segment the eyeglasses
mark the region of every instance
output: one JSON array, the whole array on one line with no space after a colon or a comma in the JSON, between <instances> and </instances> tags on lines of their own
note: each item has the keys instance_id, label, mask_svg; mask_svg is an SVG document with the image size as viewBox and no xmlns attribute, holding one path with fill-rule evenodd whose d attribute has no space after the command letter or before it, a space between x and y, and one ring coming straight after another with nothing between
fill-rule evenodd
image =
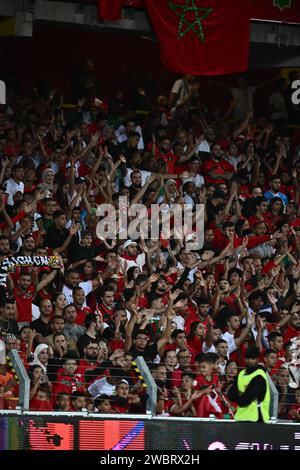
<instances>
[{"instance_id":1,"label":"eyeglasses","mask_svg":"<svg viewBox=\"0 0 300 470\"><path fill-rule=\"evenodd\" d=\"M78 364L75 362L65 362L65 365L68 366L75 366Z\"/></svg>"}]
</instances>

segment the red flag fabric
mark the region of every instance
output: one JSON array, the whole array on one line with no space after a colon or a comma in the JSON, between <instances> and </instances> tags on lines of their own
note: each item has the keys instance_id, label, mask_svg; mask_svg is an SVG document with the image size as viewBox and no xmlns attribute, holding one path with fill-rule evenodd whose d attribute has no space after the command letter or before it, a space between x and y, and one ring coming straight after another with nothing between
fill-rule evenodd
<instances>
[{"instance_id":1,"label":"red flag fabric","mask_svg":"<svg viewBox=\"0 0 300 470\"><path fill-rule=\"evenodd\" d=\"M254 19L270 21L277 21L287 23L300 23L300 4L299 0L251 0L251 18Z\"/></svg>"},{"instance_id":2,"label":"red flag fabric","mask_svg":"<svg viewBox=\"0 0 300 470\"><path fill-rule=\"evenodd\" d=\"M122 5L122 0L98 0L98 11L99 19L110 21L117 21L121 19Z\"/></svg>"},{"instance_id":3,"label":"red flag fabric","mask_svg":"<svg viewBox=\"0 0 300 470\"><path fill-rule=\"evenodd\" d=\"M224 1L216 0L144 0L162 49L162 60L168 68L179 73L195 75L218 75L245 71L248 67L248 57L250 37L250 2L246 0L228 0Z\"/></svg>"}]
</instances>

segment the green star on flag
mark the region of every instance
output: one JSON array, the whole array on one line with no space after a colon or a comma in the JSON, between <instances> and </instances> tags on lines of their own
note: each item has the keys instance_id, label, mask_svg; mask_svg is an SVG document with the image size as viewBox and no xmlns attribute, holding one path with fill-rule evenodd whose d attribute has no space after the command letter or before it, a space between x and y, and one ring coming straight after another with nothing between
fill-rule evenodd
<instances>
[{"instance_id":1,"label":"green star on flag","mask_svg":"<svg viewBox=\"0 0 300 470\"><path fill-rule=\"evenodd\" d=\"M214 10L210 8L198 7L195 4L195 0L186 0L184 5L177 4L170 1L168 3L169 6L180 19L178 26L178 38L183 38L188 32L193 31L199 38L204 43L205 39L202 22L202 21ZM195 14L195 20L191 21L187 20L186 15L191 12Z\"/></svg>"},{"instance_id":2,"label":"green star on flag","mask_svg":"<svg viewBox=\"0 0 300 470\"><path fill-rule=\"evenodd\" d=\"M273 6L277 6L281 11L285 8L287 8L291 7L291 0L273 0Z\"/></svg>"}]
</instances>

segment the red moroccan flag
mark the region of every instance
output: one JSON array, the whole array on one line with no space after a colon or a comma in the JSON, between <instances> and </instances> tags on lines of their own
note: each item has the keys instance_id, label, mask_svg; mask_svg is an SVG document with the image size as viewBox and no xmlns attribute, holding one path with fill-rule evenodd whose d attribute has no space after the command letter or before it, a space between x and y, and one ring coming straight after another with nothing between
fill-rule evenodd
<instances>
[{"instance_id":1,"label":"red moroccan flag","mask_svg":"<svg viewBox=\"0 0 300 470\"><path fill-rule=\"evenodd\" d=\"M122 0L98 0L98 10L99 18L103 20L112 21L117 21L121 19L122 4Z\"/></svg>"},{"instance_id":2,"label":"red moroccan flag","mask_svg":"<svg viewBox=\"0 0 300 470\"><path fill-rule=\"evenodd\" d=\"M179 73L195 75L217 75L245 71L248 67L248 59L250 28L250 9L249 0L144 0L162 49L162 59L168 68Z\"/></svg>"},{"instance_id":3,"label":"red moroccan flag","mask_svg":"<svg viewBox=\"0 0 300 470\"><path fill-rule=\"evenodd\" d=\"M261 20L275 21L287 23L300 23L300 0L251 0L251 18Z\"/></svg>"}]
</instances>

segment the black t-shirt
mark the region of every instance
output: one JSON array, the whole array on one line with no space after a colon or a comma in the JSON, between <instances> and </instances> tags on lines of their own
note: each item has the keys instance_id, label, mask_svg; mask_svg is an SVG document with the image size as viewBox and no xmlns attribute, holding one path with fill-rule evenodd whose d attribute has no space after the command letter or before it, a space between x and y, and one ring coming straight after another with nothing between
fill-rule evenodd
<instances>
[{"instance_id":1,"label":"black t-shirt","mask_svg":"<svg viewBox=\"0 0 300 470\"><path fill-rule=\"evenodd\" d=\"M46 231L45 242L45 246L53 249L61 247L69 236L69 230L65 229L61 230L57 229L54 225L49 227Z\"/></svg>"},{"instance_id":2,"label":"black t-shirt","mask_svg":"<svg viewBox=\"0 0 300 470\"><path fill-rule=\"evenodd\" d=\"M18 336L19 332L18 324L15 320L11 320L11 319L6 321L4 320L0 320L0 337L3 336L5 337L6 334L12 334L16 336Z\"/></svg>"},{"instance_id":3,"label":"black t-shirt","mask_svg":"<svg viewBox=\"0 0 300 470\"><path fill-rule=\"evenodd\" d=\"M30 324L30 328L35 330L44 337L46 337L52 334L53 333L52 329L50 325L50 321L49 323L45 323L40 319L42 318L38 318L38 319L34 321Z\"/></svg>"},{"instance_id":4,"label":"black t-shirt","mask_svg":"<svg viewBox=\"0 0 300 470\"><path fill-rule=\"evenodd\" d=\"M142 356L145 360L147 362L153 362L153 361L156 357L158 353L157 347L157 343L153 343L145 348L142 352L137 349L133 346L130 350L129 352L133 357L134 359L139 356Z\"/></svg>"},{"instance_id":5,"label":"black t-shirt","mask_svg":"<svg viewBox=\"0 0 300 470\"><path fill-rule=\"evenodd\" d=\"M91 259L98 255L100 251L99 247L93 247L95 246L87 247L82 246L77 242L70 244L69 251L69 260L74 263L81 260L86 259Z\"/></svg>"}]
</instances>

